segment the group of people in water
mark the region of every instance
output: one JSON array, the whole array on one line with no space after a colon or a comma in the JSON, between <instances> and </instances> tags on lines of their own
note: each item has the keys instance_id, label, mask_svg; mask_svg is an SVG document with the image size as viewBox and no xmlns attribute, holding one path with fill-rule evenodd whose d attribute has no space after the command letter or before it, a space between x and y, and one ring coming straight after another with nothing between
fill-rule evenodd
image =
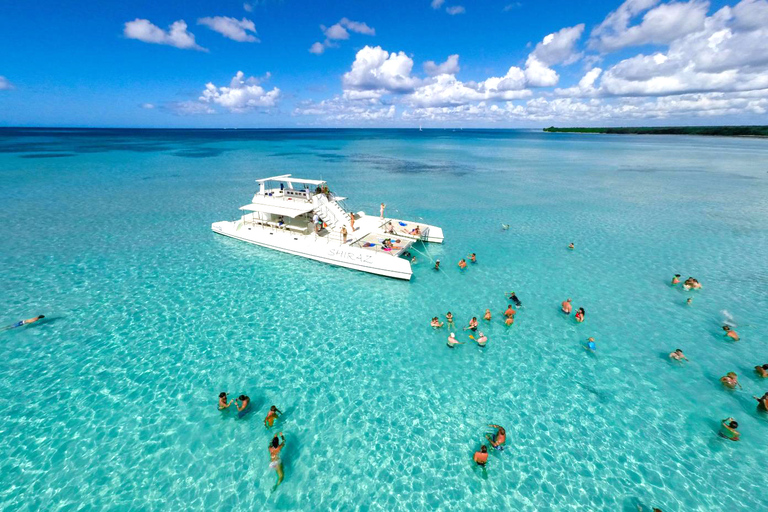
<instances>
[{"instance_id":1,"label":"group of people in water","mask_svg":"<svg viewBox=\"0 0 768 512\"><path fill-rule=\"evenodd\" d=\"M739 425L733 417L729 417L722 420L719 435L724 438L733 441L740 441L740 432L737 430ZM736 388L743 389L736 373L731 371L719 379L724 388L735 390ZM697 278L689 277L682 284L683 289L687 291L703 289ZM725 337L735 342L739 341L740 337L730 325L725 324L721 327L725 333ZM758 403L757 409L763 412L768 412L768 391L762 397L752 396ZM679 348L669 354L669 358L682 363L690 360L684 354ZM755 366L755 371L759 377L768 378L768 364ZM675 274L671 282L671 286L677 286L680 282L681 274ZM692 305L692 298L688 297L686 301L688 305Z\"/></svg>"},{"instance_id":2,"label":"group of people in water","mask_svg":"<svg viewBox=\"0 0 768 512\"><path fill-rule=\"evenodd\" d=\"M285 445L285 438L282 431L280 433L273 436L268 445L268 449L270 456L269 468L274 469L277 475L277 480L275 488L284 480L284 472L280 453ZM236 399L232 400L228 399L227 391L219 393L218 408L221 411L226 411L234 403L238 413L238 417L241 418L250 412L251 399L246 395L242 394ZM264 419L264 426L269 429L274 426L275 421L284 414L273 404Z\"/></svg>"}]
</instances>

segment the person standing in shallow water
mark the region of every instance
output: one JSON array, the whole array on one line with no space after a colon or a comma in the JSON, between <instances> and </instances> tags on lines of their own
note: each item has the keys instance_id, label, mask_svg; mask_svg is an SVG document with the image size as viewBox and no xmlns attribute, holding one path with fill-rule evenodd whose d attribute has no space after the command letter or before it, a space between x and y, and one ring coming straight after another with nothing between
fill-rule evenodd
<instances>
[{"instance_id":1,"label":"person standing in shallow water","mask_svg":"<svg viewBox=\"0 0 768 512\"><path fill-rule=\"evenodd\" d=\"M580 323L584 322L585 316L585 311L583 308L579 308L576 313L575 316L575 320Z\"/></svg>"},{"instance_id":2,"label":"person standing in shallow water","mask_svg":"<svg viewBox=\"0 0 768 512\"><path fill-rule=\"evenodd\" d=\"M229 402L227 402L227 393L222 391L219 395L219 399L218 406L219 410L223 410L228 408L232 404L234 400L229 400Z\"/></svg>"},{"instance_id":3,"label":"person standing in shallow water","mask_svg":"<svg viewBox=\"0 0 768 512\"><path fill-rule=\"evenodd\" d=\"M283 414L275 405L272 405L264 421L265 427L269 428L273 426L275 421L279 416Z\"/></svg>"},{"instance_id":4,"label":"person standing in shallow water","mask_svg":"<svg viewBox=\"0 0 768 512\"><path fill-rule=\"evenodd\" d=\"M237 409L239 413L244 413L249 406L250 402L250 398L247 395L241 394L235 402Z\"/></svg>"},{"instance_id":5,"label":"person standing in shallow water","mask_svg":"<svg viewBox=\"0 0 768 512\"><path fill-rule=\"evenodd\" d=\"M280 453L285 445L285 439L283 433L279 433L280 440L278 440L278 435L275 435L268 445L268 449L270 454L270 462L269 467L276 471L278 479L275 488L283 481L284 475L283 466L280 457Z\"/></svg>"},{"instance_id":6,"label":"person standing in shallow water","mask_svg":"<svg viewBox=\"0 0 768 512\"><path fill-rule=\"evenodd\" d=\"M569 297L567 300L561 303L562 312L569 316L572 311L572 307L571 300Z\"/></svg>"},{"instance_id":7,"label":"person standing in shallow water","mask_svg":"<svg viewBox=\"0 0 768 512\"><path fill-rule=\"evenodd\" d=\"M758 410L765 412L768 412L768 392L767 392L761 397L753 396L754 399L758 401Z\"/></svg>"},{"instance_id":8,"label":"person standing in shallow water","mask_svg":"<svg viewBox=\"0 0 768 512\"><path fill-rule=\"evenodd\" d=\"M473 455L473 459L476 464L484 468L487 463L488 459L488 453L486 445L482 445L480 450Z\"/></svg>"}]
</instances>

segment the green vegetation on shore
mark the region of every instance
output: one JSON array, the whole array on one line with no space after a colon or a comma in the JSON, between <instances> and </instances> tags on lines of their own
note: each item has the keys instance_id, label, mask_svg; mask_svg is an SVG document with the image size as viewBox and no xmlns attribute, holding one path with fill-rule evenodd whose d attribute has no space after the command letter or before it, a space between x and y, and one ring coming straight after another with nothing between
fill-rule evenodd
<instances>
[{"instance_id":1,"label":"green vegetation on shore","mask_svg":"<svg viewBox=\"0 0 768 512\"><path fill-rule=\"evenodd\" d=\"M606 128L562 128L550 127L543 130L547 132L590 133L623 134L668 134L691 135L726 136L743 136L768 137L768 126L681 126L679 127L628 127Z\"/></svg>"}]
</instances>

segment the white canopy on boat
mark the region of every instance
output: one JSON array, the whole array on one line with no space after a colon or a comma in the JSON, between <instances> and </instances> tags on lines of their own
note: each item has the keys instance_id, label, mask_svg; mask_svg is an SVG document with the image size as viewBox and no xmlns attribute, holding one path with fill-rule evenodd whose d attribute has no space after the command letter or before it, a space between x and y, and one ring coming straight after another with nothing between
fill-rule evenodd
<instances>
[{"instance_id":1,"label":"white canopy on boat","mask_svg":"<svg viewBox=\"0 0 768 512\"><path fill-rule=\"evenodd\" d=\"M300 201L287 201L280 199L276 200L269 196L261 197L256 196L260 200L250 204L240 207L239 210L262 212L294 218L313 210L312 203Z\"/></svg>"},{"instance_id":2,"label":"white canopy on boat","mask_svg":"<svg viewBox=\"0 0 768 512\"><path fill-rule=\"evenodd\" d=\"M318 186L327 183L322 180L315 180L295 178L291 178L292 174L286 174L284 175L277 176L255 180L259 183L264 183L268 181L280 181L288 183L296 183L312 185Z\"/></svg>"}]
</instances>

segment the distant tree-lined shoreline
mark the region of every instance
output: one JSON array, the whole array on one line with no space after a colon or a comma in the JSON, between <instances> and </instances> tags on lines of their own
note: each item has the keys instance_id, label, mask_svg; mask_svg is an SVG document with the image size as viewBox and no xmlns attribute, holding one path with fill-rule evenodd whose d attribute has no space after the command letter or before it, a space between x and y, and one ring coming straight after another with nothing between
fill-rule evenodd
<instances>
[{"instance_id":1,"label":"distant tree-lined shoreline","mask_svg":"<svg viewBox=\"0 0 768 512\"><path fill-rule=\"evenodd\" d=\"M760 137L768 137L768 126L688 126L666 127L620 127L612 128L608 127L596 128L577 127L571 128L559 128L552 126L544 129L545 132L586 133L621 134L646 134L687 135L723 136Z\"/></svg>"}]
</instances>

